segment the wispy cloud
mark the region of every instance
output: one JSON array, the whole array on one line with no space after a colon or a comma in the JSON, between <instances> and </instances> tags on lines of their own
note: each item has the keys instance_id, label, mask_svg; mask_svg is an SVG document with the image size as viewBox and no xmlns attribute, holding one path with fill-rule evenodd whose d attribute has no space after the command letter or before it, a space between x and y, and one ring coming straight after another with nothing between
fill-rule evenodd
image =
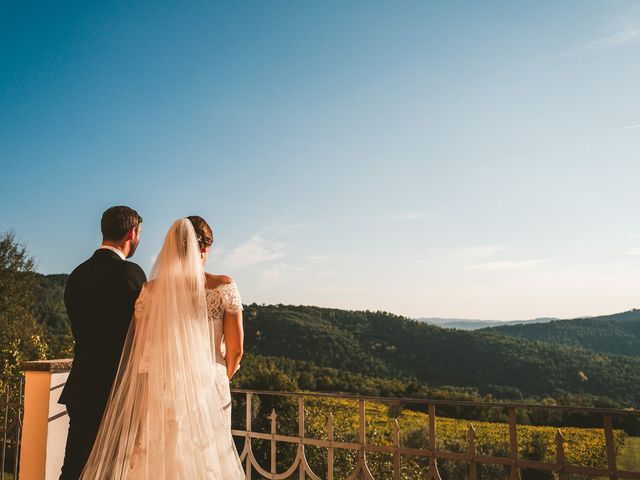
<instances>
[{"instance_id":1,"label":"wispy cloud","mask_svg":"<svg viewBox=\"0 0 640 480\"><path fill-rule=\"evenodd\" d=\"M640 41L640 9L636 8L625 12L618 18L605 27L601 35L580 45L580 46L565 54L566 56L570 56L597 52L619 47Z\"/></svg>"},{"instance_id":2,"label":"wispy cloud","mask_svg":"<svg viewBox=\"0 0 640 480\"><path fill-rule=\"evenodd\" d=\"M468 246L453 248L448 251L450 256L466 258L474 258L485 257L490 256L504 249L504 246L500 245L478 245L474 246Z\"/></svg>"},{"instance_id":3,"label":"wispy cloud","mask_svg":"<svg viewBox=\"0 0 640 480\"><path fill-rule=\"evenodd\" d=\"M280 279L283 275L293 273L299 273L304 272L303 268L298 267L282 262L272 265L264 269L261 273L261 277L266 280L276 280Z\"/></svg>"},{"instance_id":4,"label":"wispy cloud","mask_svg":"<svg viewBox=\"0 0 640 480\"><path fill-rule=\"evenodd\" d=\"M268 242L260 234L256 234L246 242L234 248L226 257L224 261L228 265L235 268L244 267L250 265L276 260L284 256L283 245L279 242Z\"/></svg>"},{"instance_id":5,"label":"wispy cloud","mask_svg":"<svg viewBox=\"0 0 640 480\"><path fill-rule=\"evenodd\" d=\"M324 287L310 287L305 289L309 291L320 292L362 292L371 290L369 288L350 286L328 286Z\"/></svg>"},{"instance_id":6,"label":"wispy cloud","mask_svg":"<svg viewBox=\"0 0 640 480\"><path fill-rule=\"evenodd\" d=\"M298 232L301 230L307 229L312 227L312 223L302 222L297 223L291 223L278 225L274 225L269 227L264 228L260 233L265 233L286 235L290 235Z\"/></svg>"},{"instance_id":7,"label":"wispy cloud","mask_svg":"<svg viewBox=\"0 0 640 480\"><path fill-rule=\"evenodd\" d=\"M307 255L307 260L315 264L318 264L327 262L331 257L330 255L322 254L310 254L312 255Z\"/></svg>"},{"instance_id":8,"label":"wispy cloud","mask_svg":"<svg viewBox=\"0 0 640 480\"><path fill-rule=\"evenodd\" d=\"M424 217L426 215L421 212L397 212L393 213L389 213L369 215L365 215L337 218L329 220L328 223L342 223L365 222L374 222L395 223L408 222L418 220Z\"/></svg>"},{"instance_id":9,"label":"wispy cloud","mask_svg":"<svg viewBox=\"0 0 640 480\"><path fill-rule=\"evenodd\" d=\"M636 42L640 40L640 29L636 26L629 26L619 31L613 32L605 36L595 39L584 44L566 55L568 56L600 51L617 47Z\"/></svg>"},{"instance_id":10,"label":"wispy cloud","mask_svg":"<svg viewBox=\"0 0 640 480\"><path fill-rule=\"evenodd\" d=\"M338 272L334 270L327 270L325 271L316 271L311 274L314 276L327 276L334 275Z\"/></svg>"},{"instance_id":11,"label":"wispy cloud","mask_svg":"<svg viewBox=\"0 0 640 480\"><path fill-rule=\"evenodd\" d=\"M640 247L637 247L625 252L629 255L640 255Z\"/></svg>"},{"instance_id":12,"label":"wispy cloud","mask_svg":"<svg viewBox=\"0 0 640 480\"><path fill-rule=\"evenodd\" d=\"M508 260L480 263L468 266L467 268L471 270L484 271L522 270L550 263L553 259L535 259L533 260L524 260L510 261Z\"/></svg>"},{"instance_id":13,"label":"wispy cloud","mask_svg":"<svg viewBox=\"0 0 640 480\"><path fill-rule=\"evenodd\" d=\"M261 272L261 277L265 280L279 280L300 281L319 278L317 277L327 277L338 273L334 270L325 270L317 271L306 267L302 267L283 262L279 262L266 267Z\"/></svg>"},{"instance_id":14,"label":"wispy cloud","mask_svg":"<svg viewBox=\"0 0 640 480\"><path fill-rule=\"evenodd\" d=\"M637 125L631 125L623 127L616 129L616 131L623 131L627 130L640 129L640 124L635 124Z\"/></svg>"},{"instance_id":15,"label":"wispy cloud","mask_svg":"<svg viewBox=\"0 0 640 480\"><path fill-rule=\"evenodd\" d=\"M384 215L380 215L380 219L395 222L404 222L416 220L423 218L425 214L418 212L409 212L407 213L400 213Z\"/></svg>"},{"instance_id":16,"label":"wispy cloud","mask_svg":"<svg viewBox=\"0 0 640 480\"><path fill-rule=\"evenodd\" d=\"M470 245L440 248L429 248L423 257L413 259L410 268L412 270L416 270L433 269L436 264L447 265L447 267L465 268L471 263L486 260L505 249L505 245L489 244L486 245Z\"/></svg>"},{"instance_id":17,"label":"wispy cloud","mask_svg":"<svg viewBox=\"0 0 640 480\"><path fill-rule=\"evenodd\" d=\"M367 215L359 217L356 217L350 220L363 221L371 221L394 222L406 222L420 219L424 217L424 213L418 212L399 212L397 213L393 213L374 215Z\"/></svg>"},{"instance_id":18,"label":"wispy cloud","mask_svg":"<svg viewBox=\"0 0 640 480\"><path fill-rule=\"evenodd\" d=\"M372 222L399 223L415 221L422 218L426 215L422 212L410 211L408 212L401 212L341 217L336 217L312 223L308 222L303 222L284 224L278 224L266 227L260 230L259 235L266 234L267 236L290 235L312 228L317 228L324 224L339 224L359 222L372 223Z\"/></svg>"}]
</instances>

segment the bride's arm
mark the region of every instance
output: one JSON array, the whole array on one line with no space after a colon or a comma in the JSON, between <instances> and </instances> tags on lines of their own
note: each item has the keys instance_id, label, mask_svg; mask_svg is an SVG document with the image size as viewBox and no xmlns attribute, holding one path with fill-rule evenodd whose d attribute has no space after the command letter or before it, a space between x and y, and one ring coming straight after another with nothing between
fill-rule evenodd
<instances>
[{"instance_id":1,"label":"bride's arm","mask_svg":"<svg viewBox=\"0 0 640 480\"><path fill-rule=\"evenodd\" d=\"M243 355L243 341L244 335L242 321L242 310L236 311L226 311L224 315L223 327L225 347L226 351L225 358L228 379L231 379L239 367L240 361Z\"/></svg>"}]
</instances>

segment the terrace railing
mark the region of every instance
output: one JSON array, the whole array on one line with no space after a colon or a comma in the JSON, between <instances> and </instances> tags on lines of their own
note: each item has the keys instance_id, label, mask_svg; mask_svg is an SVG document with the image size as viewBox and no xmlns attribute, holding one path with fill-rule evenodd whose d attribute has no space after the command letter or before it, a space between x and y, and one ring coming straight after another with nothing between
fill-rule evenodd
<instances>
[{"instance_id":1,"label":"terrace railing","mask_svg":"<svg viewBox=\"0 0 640 480\"><path fill-rule=\"evenodd\" d=\"M443 480L438 468L439 460L453 460L468 463L468 474L464 476L470 480L479 480L479 466L484 464L505 466L508 480L521 479L521 473L524 469L553 472L559 480L568 480L573 474L596 478L621 479L640 479L640 467L635 471L623 470L617 467L613 419L626 416L640 416L640 411L532 404L453 401L311 393L265 391L259 390L231 389L234 396L244 396L245 410L245 429L233 429L232 434L237 438L244 439L244 444L240 450L240 457L245 466L247 479L251 480L254 470L263 478L276 480L297 477L301 480L308 478L315 480L334 480L334 457L337 449L349 450L357 454L355 466L346 478L375 480L367 461L370 453L383 453L392 457L390 471L383 478L396 480L401 478L401 458L407 456L424 458L428 464L425 480ZM565 441L561 429L557 429L555 437L555 462L519 458L518 411L536 409L568 411L601 417L601 426L606 448L606 467L575 465L568 463L565 453ZM482 455L476 448L476 431L471 423L468 427L465 452L454 452L437 449L438 424L437 409L444 407L500 408L507 410L509 445L509 456ZM428 431L427 448L410 448L402 446L400 440L400 426L396 418L393 422L392 445L371 444L367 438L366 415L368 402L422 405L428 411L428 419L425 427ZM349 399L357 403L358 421L358 442L336 441L333 415L329 413L326 419L327 438L311 438L305 434L305 400L310 398L321 399ZM287 397L297 402L298 435L278 434L275 409L271 413L270 432L253 431L252 403L255 396L272 396ZM295 457L290 465L280 472L276 471L276 452L278 442L297 446ZM314 446L326 449L326 471L313 471L305 453L305 446ZM254 453L253 440L270 441L270 467L261 466Z\"/></svg>"},{"instance_id":2,"label":"terrace railing","mask_svg":"<svg viewBox=\"0 0 640 480\"><path fill-rule=\"evenodd\" d=\"M487 477L488 469L499 472L490 479L524 479L534 471L561 480L571 480L575 478L640 479L640 465L619 467L615 429L626 419L640 426L640 411L532 404L438 400L315 393L231 389L234 403L232 431L248 480L269 479L328 480L349 479L385 480L407 478L414 480L446 480L445 467L453 462L464 468L448 478L476 480ZM0 425L2 436L2 456L3 478L21 478L25 480L58 479L66 438L67 413L56 403L71 363L59 360L27 364L26 379L26 397L22 399L23 383L21 378L3 379ZM597 431L600 441L598 465L581 465L570 462L573 445L571 439L565 440L561 429L556 429L551 462L548 453L539 459L519 454L525 442L522 428L528 426L519 421L521 411L541 410L549 414L572 413L598 422ZM507 447L497 453L483 449L482 426L463 423L461 428L467 432L461 448L448 448L438 437L444 433L445 422L461 417L451 411L474 413L486 409L505 412L503 425L500 429L501 440ZM423 410L427 416L419 416L420 430L426 432L427 440L418 444L403 440L406 428L403 418L389 419L392 425L390 441L379 441L371 427L370 414L378 404L403 405L412 410ZM339 402L353 404L355 419L347 436L341 423L345 417L337 417ZM420 459L420 473L406 474L407 459ZM318 428L318 414L325 415L320 421L324 428ZM268 410L271 403L283 411ZM323 408L314 411L313 407L321 403ZM383 463L374 461L382 456L386 459ZM20 421L24 411L24 424ZM350 461L344 462L346 453ZM21 453L20 466L17 461Z\"/></svg>"},{"instance_id":3,"label":"terrace railing","mask_svg":"<svg viewBox=\"0 0 640 480\"><path fill-rule=\"evenodd\" d=\"M18 470L18 462L20 450L23 404L23 375L17 375L15 376L0 376L0 439L2 443L0 447L0 480L5 480L9 478L17 478Z\"/></svg>"}]
</instances>

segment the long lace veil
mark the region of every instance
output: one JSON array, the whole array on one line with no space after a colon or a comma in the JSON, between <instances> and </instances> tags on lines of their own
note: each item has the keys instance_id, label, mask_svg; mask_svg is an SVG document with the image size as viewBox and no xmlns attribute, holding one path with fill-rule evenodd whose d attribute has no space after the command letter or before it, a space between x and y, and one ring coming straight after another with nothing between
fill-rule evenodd
<instances>
[{"instance_id":1,"label":"long lace veil","mask_svg":"<svg viewBox=\"0 0 640 480\"><path fill-rule=\"evenodd\" d=\"M242 471L232 439L229 424L217 389L206 307L204 272L195 232L188 218L173 222L153 268L150 282L146 284L137 303L134 318L125 342L118 370L95 443L81 478L118 480L123 479L218 479L243 478Z\"/></svg>"}]
</instances>

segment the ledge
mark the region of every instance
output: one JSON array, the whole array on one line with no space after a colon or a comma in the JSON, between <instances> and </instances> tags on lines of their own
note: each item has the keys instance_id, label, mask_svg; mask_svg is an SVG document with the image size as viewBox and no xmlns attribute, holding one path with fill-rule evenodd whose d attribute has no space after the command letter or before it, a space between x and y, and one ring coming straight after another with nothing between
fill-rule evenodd
<instances>
[{"instance_id":1,"label":"ledge","mask_svg":"<svg viewBox=\"0 0 640 480\"><path fill-rule=\"evenodd\" d=\"M71 359L58 359L54 360L28 361L22 363L22 371L40 371L56 373L68 372L71 368L73 360Z\"/></svg>"}]
</instances>

